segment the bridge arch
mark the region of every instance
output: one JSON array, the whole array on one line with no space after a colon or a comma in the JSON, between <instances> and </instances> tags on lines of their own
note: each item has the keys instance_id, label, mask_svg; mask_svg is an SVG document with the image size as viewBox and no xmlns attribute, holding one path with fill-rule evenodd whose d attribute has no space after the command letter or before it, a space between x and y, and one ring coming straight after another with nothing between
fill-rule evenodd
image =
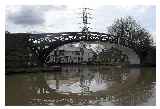
<instances>
[{"instance_id":1,"label":"bridge arch","mask_svg":"<svg viewBox=\"0 0 160 109\"><path fill-rule=\"evenodd\" d=\"M87 32L89 33L83 32L63 32L61 33L51 33L35 34L31 34L29 40L28 40L31 46L30 46L35 52L39 57L42 62L45 63L45 60L46 58L49 54L51 52L56 48L65 44L76 42L85 41L89 41L93 42L96 41L104 42L108 42L112 44L117 48L125 52L129 57L131 64L140 64L140 60L136 52L135 47L136 49L139 45L135 42L129 40L123 39L124 40L119 40L118 37L110 35L110 34L101 33L97 32ZM116 46L119 45L121 46Z\"/></svg>"}]
</instances>

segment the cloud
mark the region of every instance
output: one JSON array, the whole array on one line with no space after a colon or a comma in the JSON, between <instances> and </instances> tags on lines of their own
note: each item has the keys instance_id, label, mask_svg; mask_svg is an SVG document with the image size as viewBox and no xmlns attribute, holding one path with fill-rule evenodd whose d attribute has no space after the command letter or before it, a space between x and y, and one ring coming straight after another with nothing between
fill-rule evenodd
<instances>
[{"instance_id":1,"label":"cloud","mask_svg":"<svg viewBox=\"0 0 160 109\"><path fill-rule=\"evenodd\" d=\"M49 5L48 8L50 7L50 9L61 11L62 10L66 10L67 8L67 6L66 5L62 5L58 6Z\"/></svg>"},{"instance_id":2,"label":"cloud","mask_svg":"<svg viewBox=\"0 0 160 109\"><path fill-rule=\"evenodd\" d=\"M10 14L10 16L8 16L8 19L15 24L21 25L25 25L23 26L28 25L39 25L44 23L45 22L44 17L44 13L42 12L36 12L38 11L29 7L24 7L26 8L23 8L17 13Z\"/></svg>"},{"instance_id":3,"label":"cloud","mask_svg":"<svg viewBox=\"0 0 160 109\"><path fill-rule=\"evenodd\" d=\"M7 20L8 20L13 23L18 25L27 26L42 25L45 23L45 15L48 11L53 10L55 11L64 10L67 8L65 5L58 6L44 5L46 6L41 5L39 6L20 6L19 10L18 10L15 12L9 12L7 15Z\"/></svg>"},{"instance_id":4,"label":"cloud","mask_svg":"<svg viewBox=\"0 0 160 109\"><path fill-rule=\"evenodd\" d=\"M130 6L120 6L122 5L118 6L111 5L109 6L105 5L100 7L95 10L95 15L96 21L97 27L96 25L97 30L102 32L107 29L106 27L110 26L114 21L114 20L118 18L127 16L131 16L136 20L138 24L142 24L140 25L151 32L154 31L155 31L155 27L156 21L155 23L156 19L155 21L156 15L155 6L146 6L142 5Z\"/></svg>"},{"instance_id":5,"label":"cloud","mask_svg":"<svg viewBox=\"0 0 160 109\"><path fill-rule=\"evenodd\" d=\"M71 7L63 2L65 4L60 3L60 5L57 4L53 5L44 5L16 6L7 6L6 15L7 20L6 21L6 28L8 31L15 32L23 32L35 30L35 31L52 32L62 32L81 31L80 26L83 26L81 25L77 24L82 22L82 19L76 17L80 17L80 14L77 14L81 11L76 6L75 4L75 8ZM90 27L92 27L91 31L101 32L105 32L107 31L107 27L111 25L117 17L118 18L128 16L132 16L137 22L139 24L150 32L154 32L155 31L155 27L156 21L155 23L156 14L155 7L153 6L145 6L137 5L133 6L109 5L102 5L98 7L97 7L93 10L91 12L93 19L88 19L91 24Z\"/></svg>"}]
</instances>

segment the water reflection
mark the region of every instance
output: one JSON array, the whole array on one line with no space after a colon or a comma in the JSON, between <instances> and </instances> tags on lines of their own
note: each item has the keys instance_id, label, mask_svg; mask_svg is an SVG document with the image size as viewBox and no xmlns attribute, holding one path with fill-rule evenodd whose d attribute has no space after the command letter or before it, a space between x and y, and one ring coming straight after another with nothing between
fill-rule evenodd
<instances>
[{"instance_id":1,"label":"water reflection","mask_svg":"<svg viewBox=\"0 0 160 109\"><path fill-rule=\"evenodd\" d=\"M96 66L88 66L82 65L84 66L63 66L61 72L45 73L22 74L10 75L6 75L6 105L155 105L155 79L156 77L155 72L155 68L120 68L116 67Z\"/></svg>"}]
</instances>

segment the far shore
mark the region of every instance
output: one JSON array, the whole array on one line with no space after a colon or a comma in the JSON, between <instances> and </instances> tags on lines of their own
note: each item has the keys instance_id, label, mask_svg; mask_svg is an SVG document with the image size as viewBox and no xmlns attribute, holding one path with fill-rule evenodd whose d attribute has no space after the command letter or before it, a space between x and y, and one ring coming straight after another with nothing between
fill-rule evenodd
<instances>
[{"instance_id":1,"label":"far shore","mask_svg":"<svg viewBox=\"0 0 160 109\"><path fill-rule=\"evenodd\" d=\"M9 68L5 69L5 74L11 74L22 73L20 74L25 73L35 73L46 72L61 71L61 66L72 66L70 65L75 66L84 66L82 65L87 66L85 65L90 66L97 66L106 67L111 68L109 67L121 68L125 67L134 68L149 67L156 67L156 65L147 64L145 65L140 64L124 65L112 65L96 64L57 64L59 65L55 65L46 67L36 67L20 68Z\"/></svg>"}]
</instances>

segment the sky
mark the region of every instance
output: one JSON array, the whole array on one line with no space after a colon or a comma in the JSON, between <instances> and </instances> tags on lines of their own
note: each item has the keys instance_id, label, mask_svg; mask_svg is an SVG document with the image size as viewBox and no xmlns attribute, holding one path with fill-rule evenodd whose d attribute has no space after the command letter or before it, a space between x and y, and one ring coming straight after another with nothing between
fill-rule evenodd
<instances>
[{"instance_id":1,"label":"sky","mask_svg":"<svg viewBox=\"0 0 160 109\"><path fill-rule=\"evenodd\" d=\"M63 2L63 3L48 5L10 5L6 6L6 16L5 29L11 32L50 32L54 33L61 32L77 32L81 31L82 24L82 17L81 19L82 13L82 9L80 8L87 7L93 9L87 12L91 13L90 17L93 19L89 19L91 30L89 31L103 32L107 32L107 27L111 25L114 21L115 19L127 16L132 16L137 22L139 24L152 34L155 43L156 37L155 38L156 30L156 7L151 5L107 5L103 4L91 5L86 5L84 2L83 4L71 5L70 6L68 2Z\"/></svg>"}]
</instances>

